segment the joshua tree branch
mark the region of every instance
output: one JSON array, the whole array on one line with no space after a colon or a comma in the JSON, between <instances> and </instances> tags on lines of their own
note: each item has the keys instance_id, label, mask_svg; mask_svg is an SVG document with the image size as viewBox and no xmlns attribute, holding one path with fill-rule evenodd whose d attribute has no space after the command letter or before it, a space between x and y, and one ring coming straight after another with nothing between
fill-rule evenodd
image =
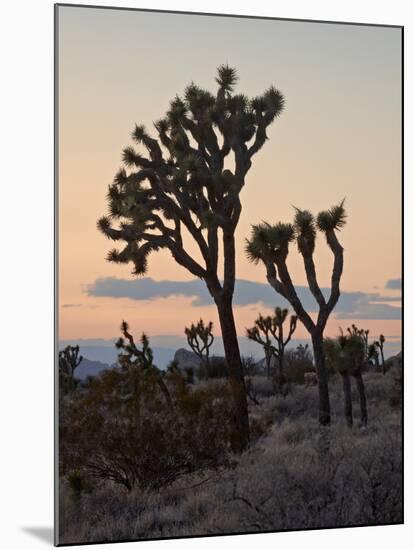
<instances>
[{"instance_id":1,"label":"joshua tree branch","mask_svg":"<svg viewBox=\"0 0 414 550\"><path fill-rule=\"evenodd\" d=\"M315 266L313 258L313 254L307 251L303 251L302 255L304 263L305 271L309 287L320 308L324 308L326 306L326 302L322 292L318 284Z\"/></svg>"},{"instance_id":2,"label":"joshua tree branch","mask_svg":"<svg viewBox=\"0 0 414 550\"><path fill-rule=\"evenodd\" d=\"M289 273L286 263L286 259L282 255L278 254L276 260L277 269L284 289L285 295L295 311L295 312L301 321L311 333L315 327L315 325L309 314L305 310L297 294Z\"/></svg>"},{"instance_id":3,"label":"joshua tree branch","mask_svg":"<svg viewBox=\"0 0 414 550\"><path fill-rule=\"evenodd\" d=\"M286 296L285 290L282 283L279 279L277 275L277 271L275 266L272 261L266 261L265 264L268 283L273 287L276 292L286 299L287 299L287 294Z\"/></svg>"},{"instance_id":4,"label":"joshua tree branch","mask_svg":"<svg viewBox=\"0 0 414 550\"><path fill-rule=\"evenodd\" d=\"M284 348L290 341L292 336L296 329L297 321L297 317L295 316L291 316L289 330L288 336L287 337L283 344Z\"/></svg>"},{"instance_id":5,"label":"joshua tree branch","mask_svg":"<svg viewBox=\"0 0 414 550\"><path fill-rule=\"evenodd\" d=\"M334 262L331 280L331 293L328 301L325 307L321 309L318 318L317 324L320 328L324 328L330 314L338 302L340 295L340 281L343 270L343 249L338 240L334 231L327 231L326 234L327 243L334 256Z\"/></svg>"},{"instance_id":6,"label":"joshua tree branch","mask_svg":"<svg viewBox=\"0 0 414 550\"><path fill-rule=\"evenodd\" d=\"M224 296L232 296L234 291L236 271L235 260L235 244L234 233L231 231L223 230L223 240L224 262L224 273L223 292Z\"/></svg>"}]
</instances>

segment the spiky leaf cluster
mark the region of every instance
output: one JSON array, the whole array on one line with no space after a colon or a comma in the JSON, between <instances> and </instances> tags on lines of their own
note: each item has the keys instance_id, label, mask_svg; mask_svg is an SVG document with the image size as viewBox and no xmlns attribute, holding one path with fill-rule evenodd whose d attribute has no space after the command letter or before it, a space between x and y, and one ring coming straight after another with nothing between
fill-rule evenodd
<instances>
[{"instance_id":1,"label":"spiky leaf cluster","mask_svg":"<svg viewBox=\"0 0 414 550\"><path fill-rule=\"evenodd\" d=\"M344 206L345 200L342 200L339 204L334 206L328 210L320 212L317 217L317 226L319 230L325 233L334 231L343 228L346 223L346 212Z\"/></svg>"},{"instance_id":2,"label":"spiky leaf cluster","mask_svg":"<svg viewBox=\"0 0 414 550\"><path fill-rule=\"evenodd\" d=\"M315 246L316 234L315 218L311 212L307 210L302 210L295 208L295 213L294 224L296 232L297 243L300 253L305 254L313 254Z\"/></svg>"},{"instance_id":3,"label":"spiky leaf cluster","mask_svg":"<svg viewBox=\"0 0 414 550\"><path fill-rule=\"evenodd\" d=\"M262 224L253 225L250 239L247 239L245 249L248 259L252 262L257 264L260 260L266 263L268 261L274 261L278 253L287 254L289 244L295 239L295 232L292 224L278 223L273 226L267 223L260 223Z\"/></svg>"},{"instance_id":4,"label":"spiky leaf cluster","mask_svg":"<svg viewBox=\"0 0 414 550\"><path fill-rule=\"evenodd\" d=\"M326 211L319 213L316 220L311 212L307 210L302 210L295 207L295 215L293 224L280 222L274 225L264 222L252 226L250 239L246 239L246 245L245 250L248 258L251 262L256 263L260 261L274 261L278 252L287 253L289 243L296 240L299 251L302 255L308 256L312 256L315 248L316 235L317 229L323 232L330 232L338 230L344 226L346 222L346 213L344 207L344 200L341 203Z\"/></svg>"}]
</instances>

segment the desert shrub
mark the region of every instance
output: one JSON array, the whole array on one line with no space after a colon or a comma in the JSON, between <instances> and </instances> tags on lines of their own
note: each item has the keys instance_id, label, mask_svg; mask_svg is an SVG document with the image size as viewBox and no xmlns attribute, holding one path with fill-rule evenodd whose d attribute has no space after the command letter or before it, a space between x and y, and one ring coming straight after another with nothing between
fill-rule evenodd
<instances>
[{"instance_id":1,"label":"desert shrub","mask_svg":"<svg viewBox=\"0 0 414 550\"><path fill-rule=\"evenodd\" d=\"M403 369L399 367L394 367L391 371L393 380L392 387L390 393L389 402L392 408L398 409L401 408L402 403L403 385Z\"/></svg>"},{"instance_id":2,"label":"desert shrub","mask_svg":"<svg viewBox=\"0 0 414 550\"><path fill-rule=\"evenodd\" d=\"M244 376L252 377L253 376L260 374L261 370L258 366L253 356L246 356L248 357L243 356L242 359L243 372Z\"/></svg>"},{"instance_id":3,"label":"desert shrub","mask_svg":"<svg viewBox=\"0 0 414 550\"><path fill-rule=\"evenodd\" d=\"M94 484L87 477L83 471L75 469L68 473L66 477L68 485L70 489L72 498L76 501L80 499L83 495L91 492L94 488Z\"/></svg>"},{"instance_id":4,"label":"desert shrub","mask_svg":"<svg viewBox=\"0 0 414 550\"><path fill-rule=\"evenodd\" d=\"M156 381L152 376L144 376L137 388L132 389L126 372L112 370L95 379L90 388L71 402L60 423L60 436L61 474L68 474L75 469L87 477L109 480L130 489L136 485L142 488L153 489L168 485L181 476L208 468L216 468L227 463L234 440L232 400L229 385L220 381L199 387L189 386L182 374L177 371L171 371L164 377L173 402L172 408L167 403Z\"/></svg>"},{"instance_id":5,"label":"desert shrub","mask_svg":"<svg viewBox=\"0 0 414 550\"><path fill-rule=\"evenodd\" d=\"M312 355L307 344L304 346L300 345L295 349L286 350L285 355L285 362L286 376L289 382L297 384L304 384L304 376L306 372L314 371Z\"/></svg>"},{"instance_id":6,"label":"desert shrub","mask_svg":"<svg viewBox=\"0 0 414 550\"><path fill-rule=\"evenodd\" d=\"M298 422L294 423L290 421L286 421L281 427L282 439L285 443L291 446L297 445L305 439L306 435L306 431L303 425Z\"/></svg>"},{"instance_id":7,"label":"desert shrub","mask_svg":"<svg viewBox=\"0 0 414 550\"><path fill-rule=\"evenodd\" d=\"M258 398L262 398L269 397L274 395L274 389L273 385L272 380L263 375L257 375L250 378L251 390L254 396Z\"/></svg>"},{"instance_id":8,"label":"desert shrub","mask_svg":"<svg viewBox=\"0 0 414 550\"><path fill-rule=\"evenodd\" d=\"M209 360L209 375L207 372L205 365L201 364L196 370L197 379L201 380L214 379L228 378L228 368L227 363L224 357L212 356Z\"/></svg>"},{"instance_id":9,"label":"desert shrub","mask_svg":"<svg viewBox=\"0 0 414 550\"><path fill-rule=\"evenodd\" d=\"M331 527L402 522L402 474L401 415L389 405L392 376L373 372L366 375L367 392L376 403L372 405L369 424L365 429L349 428L342 422L342 390L340 376L331 377L332 425L326 429L318 427L318 396L316 387L294 386L293 392L285 398L278 396L263 397L259 406L250 407L251 431L259 439L251 442L250 449L233 461L231 468L213 468L177 478L173 483L158 490L142 489L136 484L129 493L117 485L100 482L92 492L82 494L82 507L77 504L67 483L60 483L60 533L62 542L95 541L206 535L210 534ZM200 388L221 385L219 381L200 383ZM251 377L252 381L260 384L262 377ZM352 396L357 403L357 392Z\"/></svg>"},{"instance_id":10,"label":"desert shrub","mask_svg":"<svg viewBox=\"0 0 414 550\"><path fill-rule=\"evenodd\" d=\"M188 384L194 384L195 382L195 371L194 367L185 367L184 371L186 375L186 379Z\"/></svg>"}]
</instances>

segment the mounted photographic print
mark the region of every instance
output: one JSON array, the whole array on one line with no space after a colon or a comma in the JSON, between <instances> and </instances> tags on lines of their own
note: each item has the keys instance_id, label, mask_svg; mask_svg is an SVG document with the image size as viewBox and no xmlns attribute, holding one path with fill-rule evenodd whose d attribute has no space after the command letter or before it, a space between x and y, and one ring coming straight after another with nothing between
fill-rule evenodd
<instances>
[{"instance_id":1,"label":"mounted photographic print","mask_svg":"<svg viewBox=\"0 0 414 550\"><path fill-rule=\"evenodd\" d=\"M403 397L402 334L402 27L81 6L56 5L56 320L56 544L65 545L403 523L402 418Z\"/></svg>"}]
</instances>

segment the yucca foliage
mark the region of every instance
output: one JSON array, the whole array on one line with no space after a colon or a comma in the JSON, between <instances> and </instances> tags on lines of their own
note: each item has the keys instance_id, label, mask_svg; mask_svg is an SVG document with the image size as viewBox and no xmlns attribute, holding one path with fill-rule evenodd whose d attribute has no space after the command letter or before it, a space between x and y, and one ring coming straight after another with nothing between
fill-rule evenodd
<instances>
[{"instance_id":1,"label":"yucca foliage","mask_svg":"<svg viewBox=\"0 0 414 550\"><path fill-rule=\"evenodd\" d=\"M320 422L327 425L330 421L329 393L323 345L323 333L328 319L340 296L340 281L343 269L343 248L338 239L337 234L346 224L346 213L343 200L339 204L319 213L316 217L309 211L296 208L293 223L277 223L273 225L265 222L252 226L251 236L246 242L246 254L250 261L264 264L269 284L290 303L295 313L311 335L318 378L320 406ZM286 262L290 251L290 245L295 242L302 257L309 289L320 308L315 321L305 309L297 293ZM314 254L318 232L324 234L327 244L333 255L333 262L330 295L326 298L319 285L314 260Z\"/></svg>"},{"instance_id":2,"label":"yucca foliage","mask_svg":"<svg viewBox=\"0 0 414 550\"><path fill-rule=\"evenodd\" d=\"M289 321L288 333L284 333L284 324L288 316L288 309L284 308L276 307L273 315L263 316L261 313L255 321L254 326L246 330L246 334L247 338L261 345L264 351L268 375L269 377L272 356L276 359L277 367L274 373L274 385L277 393L283 393L285 388L286 378L284 371L284 359L285 349L292 337L297 325L297 315L291 315Z\"/></svg>"},{"instance_id":3,"label":"yucca foliage","mask_svg":"<svg viewBox=\"0 0 414 550\"><path fill-rule=\"evenodd\" d=\"M211 321L205 324L202 318L196 324L192 323L190 327L185 327L185 335L186 335L188 344L194 353L199 357L207 371L207 377L210 377L210 349L214 341L213 328L213 324Z\"/></svg>"},{"instance_id":4,"label":"yucca foliage","mask_svg":"<svg viewBox=\"0 0 414 550\"><path fill-rule=\"evenodd\" d=\"M240 194L254 156L267 141L267 129L284 110L284 96L272 85L260 96L250 98L234 92L238 77L235 69L223 64L217 71L216 81L218 88L215 94L192 83L185 88L184 93L173 98L165 116L154 123L153 135L142 125L137 124L132 133L133 146L126 147L123 152L123 164L108 189L108 214L97 221L99 230L111 240L122 243L122 247L110 250L106 259L116 263L132 263L134 275L142 275L147 272L149 254L162 249L168 249L174 260L195 276L204 280L218 308L224 346L237 404L242 449L248 444L248 420L246 395L232 307L235 279L235 244L234 235L241 212ZM199 250L201 261L196 260L185 245L183 234L188 235ZM225 168L225 160L230 154L234 160L234 170ZM219 261L223 267L223 281L218 276ZM223 259L219 257L219 239L222 240Z\"/></svg>"}]
</instances>

